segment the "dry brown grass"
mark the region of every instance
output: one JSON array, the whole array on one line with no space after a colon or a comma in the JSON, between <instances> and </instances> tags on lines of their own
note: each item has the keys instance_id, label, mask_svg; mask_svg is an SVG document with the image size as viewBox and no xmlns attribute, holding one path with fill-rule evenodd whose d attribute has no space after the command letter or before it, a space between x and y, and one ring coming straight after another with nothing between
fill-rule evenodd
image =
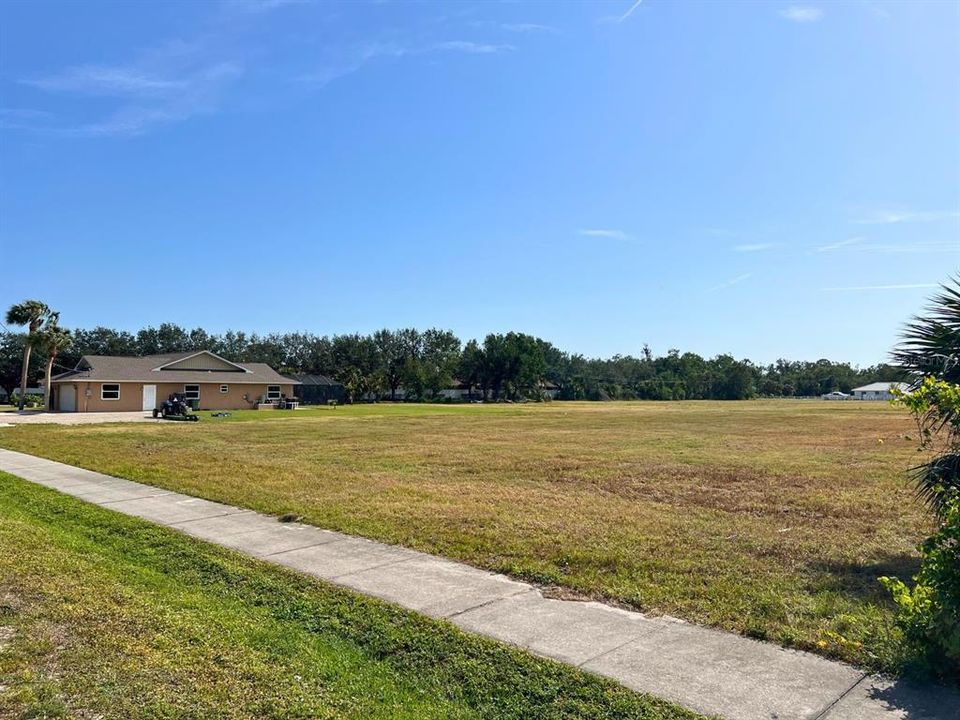
<instances>
[{"instance_id":1,"label":"dry brown grass","mask_svg":"<svg viewBox=\"0 0 960 720\"><path fill-rule=\"evenodd\" d=\"M902 472L917 460L908 414L883 404L786 401L560 404L528 406L373 406L306 411L293 417L238 414L233 421L189 425L35 426L0 430L0 445L214 499L274 513L295 513L318 525L421 549L648 611L667 613L877 666L891 665L890 606L875 579L878 574L909 574L915 565L914 546L928 528L924 512L915 504Z\"/></svg>"}]
</instances>

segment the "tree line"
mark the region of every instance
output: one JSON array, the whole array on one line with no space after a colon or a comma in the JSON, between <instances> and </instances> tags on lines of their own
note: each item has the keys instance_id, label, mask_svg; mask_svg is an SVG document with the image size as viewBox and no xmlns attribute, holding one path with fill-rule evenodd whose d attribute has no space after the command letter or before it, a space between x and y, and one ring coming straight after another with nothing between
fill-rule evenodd
<instances>
[{"instance_id":1,"label":"tree line","mask_svg":"<svg viewBox=\"0 0 960 720\"><path fill-rule=\"evenodd\" d=\"M617 355L610 358L591 358L559 349L548 341L519 332L497 333L463 343L451 330L385 329L369 334L318 335L307 332L257 334L231 330L220 334L166 323L132 332L102 327L68 330L69 342L29 341L32 333L7 331L0 336L0 385L9 393L20 383L23 361L36 360L31 378L40 379L39 369L51 365L54 374L74 367L82 355L149 355L206 349L235 362L263 362L285 374L322 374L344 384L348 398L397 398L401 389L406 399L431 400L455 382L463 383L477 399L498 400L539 399L548 391L558 399L573 400L651 399L656 400L708 399L746 399L758 396L779 397L813 396L837 390L845 391L867 382L901 379L897 369L883 364L864 368L824 359L813 362L781 360L765 366L724 354L711 358L676 350L656 357L646 345L639 356ZM32 345L33 354L26 358L25 348Z\"/></svg>"}]
</instances>

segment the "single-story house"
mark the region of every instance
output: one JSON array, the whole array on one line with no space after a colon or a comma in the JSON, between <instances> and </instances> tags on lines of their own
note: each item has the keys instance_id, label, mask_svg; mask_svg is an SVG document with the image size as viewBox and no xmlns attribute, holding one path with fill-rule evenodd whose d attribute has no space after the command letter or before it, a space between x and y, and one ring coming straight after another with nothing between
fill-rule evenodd
<instances>
[{"instance_id":1,"label":"single-story house","mask_svg":"<svg viewBox=\"0 0 960 720\"><path fill-rule=\"evenodd\" d=\"M444 399L463 401L478 400L482 399L482 391L476 386L471 386L464 382L454 379L451 383L449 387L440 391L439 396Z\"/></svg>"},{"instance_id":2,"label":"single-story house","mask_svg":"<svg viewBox=\"0 0 960 720\"><path fill-rule=\"evenodd\" d=\"M876 382L861 387L853 388L851 392L853 399L858 400L890 400L894 398L892 390L896 388L904 392L909 391L910 384L901 382Z\"/></svg>"},{"instance_id":3,"label":"single-story house","mask_svg":"<svg viewBox=\"0 0 960 720\"><path fill-rule=\"evenodd\" d=\"M297 396L303 404L326 404L332 401L343 404L346 400L346 390L344 385L326 376L317 374L304 374L291 376L301 384L297 389Z\"/></svg>"},{"instance_id":4,"label":"single-story house","mask_svg":"<svg viewBox=\"0 0 960 720\"><path fill-rule=\"evenodd\" d=\"M173 394L182 392L188 400L197 400L200 409L219 410L252 409L261 404L269 405L285 397L293 398L299 382L283 376L264 363L233 363L207 350L137 357L105 356L83 356L74 369L53 377L51 383L53 394L52 406L54 410L65 412L151 411Z\"/></svg>"},{"instance_id":5,"label":"single-story house","mask_svg":"<svg viewBox=\"0 0 960 720\"><path fill-rule=\"evenodd\" d=\"M449 388L440 391L440 398L465 401L475 400L479 400L483 398L482 389L475 385L471 386L464 382L454 379ZM543 380L538 385L537 390L541 398L548 399L555 399L559 391L558 386L547 380Z\"/></svg>"}]
</instances>

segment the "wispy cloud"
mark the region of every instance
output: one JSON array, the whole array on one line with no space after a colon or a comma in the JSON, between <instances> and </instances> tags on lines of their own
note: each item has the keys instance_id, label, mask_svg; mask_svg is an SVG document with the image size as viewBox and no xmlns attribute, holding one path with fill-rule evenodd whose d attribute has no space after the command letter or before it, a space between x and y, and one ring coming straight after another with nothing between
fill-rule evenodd
<instances>
[{"instance_id":1,"label":"wispy cloud","mask_svg":"<svg viewBox=\"0 0 960 720\"><path fill-rule=\"evenodd\" d=\"M9 129L33 129L39 126L53 121L55 117L53 113L46 111L29 108L0 108L0 128Z\"/></svg>"},{"instance_id":2,"label":"wispy cloud","mask_svg":"<svg viewBox=\"0 0 960 720\"><path fill-rule=\"evenodd\" d=\"M718 285L708 288L708 292L714 292L731 287L745 281L751 277L752 277L753 273L744 273Z\"/></svg>"},{"instance_id":3,"label":"wispy cloud","mask_svg":"<svg viewBox=\"0 0 960 720\"><path fill-rule=\"evenodd\" d=\"M490 54L513 51L515 49L512 45L504 44L493 44L459 40L441 42L432 47L437 50L460 52L471 54Z\"/></svg>"},{"instance_id":4,"label":"wispy cloud","mask_svg":"<svg viewBox=\"0 0 960 720\"><path fill-rule=\"evenodd\" d=\"M636 0L623 15L622 14L616 22L621 23L628 19L639 7L642 4L643 0Z\"/></svg>"},{"instance_id":5,"label":"wispy cloud","mask_svg":"<svg viewBox=\"0 0 960 720\"><path fill-rule=\"evenodd\" d=\"M89 95L147 97L163 95L183 89L188 82L183 79L168 79L150 74L132 67L116 67L97 65L83 65L68 68L60 73L45 77L21 79L20 83L51 92L60 92Z\"/></svg>"},{"instance_id":6,"label":"wispy cloud","mask_svg":"<svg viewBox=\"0 0 960 720\"><path fill-rule=\"evenodd\" d=\"M844 240L829 244L816 247L815 251L820 253L825 252L831 252L864 242L862 237L853 237Z\"/></svg>"},{"instance_id":7,"label":"wispy cloud","mask_svg":"<svg viewBox=\"0 0 960 720\"><path fill-rule=\"evenodd\" d=\"M51 77L37 86L51 91L119 97L127 101L102 119L73 126L51 129L61 134L82 136L139 135L158 125L185 120L195 116L215 112L219 107L220 96L226 87L243 73L242 68L228 61L189 69L178 73L174 79L165 80L129 67L68 68L62 75Z\"/></svg>"},{"instance_id":8,"label":"wispy cloud","mask_svg":"<svg viewBox=\"0 0 960 720\"><path fill-rule=\"evenodd\" d=\"M598 18L596 22L601 23L613 23L617 24L622 23L628 19L640 6L644 0L634 0L631 5L627 8L625 12L619 15L609 15Z\"/></svg>"},{"instance_id":9,"label":"wispy cloud","mask_svg":"<svg viewBox=\"0 0 960 720\"><path fill-rule=\"evenodd\" d=\"M45 76L21 78L19 83L52 94L74 96L81 99L73 110L74 117L87 111L89 119L88 105L82 104L82 98L105 98L114 100L113 108L98 117L65 125L38 122L30 129L55 134L77 136L140 135L159 125L182 121L195 116L216 112L228 87L243 75L243 66L226 59L213 49L213 38L208 36L193 41L173 40L152 48L145 49L128 62L115 64L82 64L68 67ZM98 110L104 102L89 106Z\"/></svg>"},{"instance_id":10,"label":"wispy cloud","mask_svg":"<svg viewBox=\"0 0 960 720\"><path fill-rule=\"evenodd\" d=\"M928 241L893 243L864 243L850 248L858 252L884 254L927 254L950 253L960 256L960 242L954 241Z\"/></svg>"},{"instance_id":11,"label":"wispy cloud","mask_svg":"<svg viewBox=\"0 0 960 720\"><path fill-rule=\"evenodd\" d=\"M782 17L793 22L802 23L809 23L819 21L823 16L823 12L820 8L809 6L792 5L779 12Z\"/></svg>"},{"instance_id":12,"label":"wispy cloud","mask_svg":"<svg viewBox=\"0 0 960 720\"><path fill-rule=\"evenodd\" d=\"M222 0L222 7L226 10L230 12L253 14L259 14L269 12L283 7L290 6L312 4L312 0Z\"/></svg>"},{"instance_id":13,"label":"wispy cloud","mask_svg":"<svg viewBox=\"0 0 960 720\"><path fill-rule=\"evenodd\" d=\"M900 284L878 285L859 286L837 287L831 287L821 288L822 291L838 292L843 291L884 291L914 289L918 289L935 288L940 287L935 283L915 283L911 284Z\"/></svg>"},{"instance_id":14,"label":"wispy cloud","mask_svg":"<svg viewBox=\"0 0 960 720\"><path fill-rule=\"evenodd\" d=\"M633 241L634 237L630 234L622 230L616 229L579 229L578 234L582 236L588 237L619 240L624 241Z\"/></svg>"},{"instance_id":15,"label":"wispy cloud","mask_svg":"<svg viewBox=\"0 0 960 720\"><path fill-rule=\"evenodd\" d=\"M177 38L142 50L124 62L76 64L47 75L19 78L21 84L52 94L76 96L78 100L70 112L57 113L62 117L73 117L69 124L55 125L46 118L36 118L32 125L25 119L18 120L18 129L73 136L141 135L156 127L219 111L229 88L245 74L241 58L250 53L249 43L238 44L239 34L256 21L249 18L289 6L309 4L314 0L220 0L206 31L186 40ZM103 113L104 102L100 98L114 99L113 106ZM84 104L83 98L98 98L96 104ZM8 118L5 126L9 127L12 121Z\"/></svg>"},{"instance_id":16,"label":"wispy cloud","mask_svg":"<svg viewBox=\"0 0 960 720\"><path fill-rule=\"evenodd\" d=\"M725 228L715 227L707 227L703 230L709 234L714 236L732 238L740 237L740 233Z\"/></svg>"},{"instance_id":17,"label":"wispy cloud","mask_svg":"<svg viewBox=\"0 0 960 720\"><path fill-rule=\"evenodd\" d=\"M880 210L869 213L857 220L857 224L888 224L933 222L960 218L960 211L915 211L893 210Z\"/></svg>"},{"instance_id":18,"label":"wispy cloud","mask_svg":"<svg viewBox=\"0 0 960 720\"><path fill-rule=\"evenodd\" d=\"M776 247L776 243L755 243L738 245L733 247L733 250L737 252L759 252L771 249Z\"/></svg>"},{"instance_id":19,"label":"wispy cloud","mask_svg":"<svg viewBox=\"0 0 960 720\"><path fill-rule=\"evenodd\" d=\"M874 16L883 20L888 20L891 16L889 10L882 6L877 2L870 0L861 0L861 4L874 15Z\"/></svg>"},{"instance_id":20,"label":"wispy cloud","mask_svg":"<svg viewBox=\"0 0 960 720\"><path fill-rule=\"evenodd\" d=\"M396 42L378 42L339 52L340 57L311 72L302 74L295 78L296 81L321 87L336 79L349 75L360 70L368 64L383 58L402 58L407 56L428 54L434 52L450 52L474 55L487 55L511 51L515 49L512 45L503 44L481 43L459 40L450 40L423 46L408 45Z\"/></svg>"},{"instance_id":21,"label":"wispy cloud","mask_svg":"<svg viewBox=\"0 0 960 720\"><path fill-rule=\"evenodd\" d=\"M547 25L532 23L506 23L499 26L507 32L520 33L541 33L554 34L559 33L559 29L555 27Z\"/></svg>"},{"instance_id":22,"label":"wispy cloud","mask_svg":"<svg viewBox=\"0 0 960 720\"><path fill-rule=\"evenodd\" d=\"M915 241L888 243L870 242L861 237L854 237L836 243L816 247L814 252L823 253L842 252L862 254L927 254L950 253L960 255L960 241L950 240Z\"/></svg>"}]
</instances>

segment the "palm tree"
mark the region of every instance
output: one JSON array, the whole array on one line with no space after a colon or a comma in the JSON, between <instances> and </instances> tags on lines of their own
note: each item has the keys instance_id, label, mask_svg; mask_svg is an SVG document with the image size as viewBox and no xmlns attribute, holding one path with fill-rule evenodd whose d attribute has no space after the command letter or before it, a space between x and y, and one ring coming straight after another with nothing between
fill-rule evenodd
<instances>
[{"instance_id":1,"label":"palm tree","mask_svg":"<svg viewBox=\"0 0 960 720\"><path fill-rule=\"evenodd\" d=\"M960 274L941 286L939 293L933 296L924 316L914 317L906 326L902 334L902 341L892 353L893 362L905 370L916 383L928 375L955 384L960 384Z\"/></svg>"},{"instance_id":2,"label":"palm tree","mask_svg":"<svg viewBox=\"0 0 960 720\"><path fill-rule=\"evenodd\" d=\"M23 361L18 409L23 410L26 397L26 391L29 368L29 363L33 345L36 339L36 334L46 321L57 316L45 303L35 300L28 300L14 305L7 312L5 321L9 324L28 327L28 332L24 349Z\"/></svg>"},{"instance_id":3,"label":"palm tree","mask_svg":"<svg viewBox=\"0 0 960 720\"><path fill-rule=\"evenodd\" d=\"M906 371L916 388L926 376L954 385L960 385L960 274L942 285L939 292L932 297L924 315L915 317L907 324L902 334L902 341L892 353L894 363ZM912 468L910 473L916 484L918 497L937 513L942 511L948 493L953 489L960 490L960 421L955 410L948 408L938 408L926 412L918 419L923 435L932 435L947 429L947 445L944 451L930 461Z\"/></svg>"},{"instance_id":4,"label":"palm tree","mask_svg":"<svg viewBox=\"0 0 960 720\"><path fill-rule=\"evenodd\" d=\"M38 345L47 355L44 392L44 408L50 410L50 402L52 369L57 356L72 345L74 341L70 330L60 327L54 318L52 322L48 322L46 326L38 335Z\"/></svg>"}]
</instances>

